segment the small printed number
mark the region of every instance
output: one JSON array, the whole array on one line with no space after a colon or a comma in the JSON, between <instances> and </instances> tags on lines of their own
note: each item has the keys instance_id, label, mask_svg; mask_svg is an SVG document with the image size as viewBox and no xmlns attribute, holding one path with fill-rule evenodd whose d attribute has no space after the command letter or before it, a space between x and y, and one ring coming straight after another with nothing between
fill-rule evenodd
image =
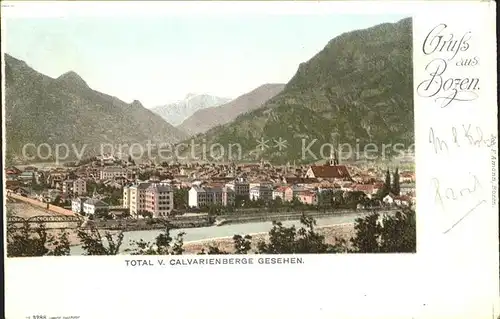
<instances>
[{"instance_id":1,"label":"small printed number","mask_svg":"<svg viewBox=\"0 0 500 319\"><path fill-rule=\"evenodd\" d=\"M45 315L34 315L33 314L32 319L47 319Z\"/></svg>"}]
</instances>

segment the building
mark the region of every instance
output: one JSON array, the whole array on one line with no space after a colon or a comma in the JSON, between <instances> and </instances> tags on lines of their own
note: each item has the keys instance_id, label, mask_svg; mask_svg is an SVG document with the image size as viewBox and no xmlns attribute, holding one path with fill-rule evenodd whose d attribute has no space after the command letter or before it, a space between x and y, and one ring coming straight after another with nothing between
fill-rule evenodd
<instances>
[{"instance_id":1,"label":"building","mask_svg":"<svg viewBox=\"0 0 500 319\"><path fill-rule=\"evenodd\" d=\"M311 205L318 205L318 197L316 193L312 191L306 191L299 193L297 196L298 199L301 203Z\"/></svg>"},{"instance_id":2,"label":"building","mask_svg":"<svg viewBox=\"0 0 500 319\"><path fill-rule=\"evenodd\" d=\"M234 181L226 184L225 186L233 190L234 191L236 196L249 196L250 184L242 179L237 179Z\"/></svg>"},{"instance_id":3,"label":"building","mask_svg":"<svg viewBox=\"0 0 500 319\"><path fill-rule=\"evenodd\" d=\"M73 184L73 194L77 196L85 195L87 193L86 184L86 180L80 178L80 179L75 180Z\"/></svg>"},{"instance_id":4,"label":"building","mask_svg":"<svg viewBox=\"0 0 500 319\"><path fill-rule=\"evenodd\" d=\"M293 185L286 188L284 194L284 201L288 201L289 202L293 201L294 198L297 198L300 193L306 191L304 188Z\"/></svg>"},{"instance_id":5,"label":"building","mask_svg":"<svg viewBox=\"0 0 500 319\"><path fill-rule=\"evenodd\" d=\"M400 175L400 183L414 183L415 181L415 173L413 172L401 172Z\"/></svg>"},{"instance_id":6,"label":"building","mask_svg":"<svg viewBox=\"0 0 500 319\"><path fill-rule=\"evenodd\" d=\"M128 176L127 170L121 167L113 166L109 166L111 167L104 167L100 172L99 178L102 180L114 179L118 177L123 177L127 178Z\"/></svg>"},{"instance_id":7,"label":"building","mask_svg":"<svg viewBox=\"0 0 500 319\"><path fill-rule=\"evenodd\" d=\"M196 185L192 186L188 192L188 206L191 207L201 207L209 205L208 200L207 200L209 196L204 188L200 186Z\"/></svg>"},{"instance_id":8,"label":"building","mask_svg":"<svg viewBox=\"0 0 500 319\"><path fill-rule=\"evenodd\" d=\"M71 203L72 211L79 214L83 212L84 212L84 202L89 198L83 197L80 197L72 199Z\"/></svg>"},{"instance_id":9,"label":"building","mask_svg":"<svg viewBox=\"0 0 500 319\"><path fill-rule=\"evenodd\" d=\"M194 184L188 192L188 207L201 207L213 205L224 205L222 206L234 205L236 193L234 190L228 187L202 187Z\"/></svg>"},{"instance_id":10,"label":"building","mask_svg":"<svg viewBox=\"0 0 500 319\"><path fill-rule=\"evenodd\" d=\"M165 217L171 213L174 208L173 188L170 185L157 183L152 183L149 187L145 189L145 202L144 200L145 211L151 213L154 218Z\"/></svg>"},{"instance_id":11,"label":"building","mask_svg":"<svg viewBox=\"0 0 500 319\"><path fill-rule=\"evenodd\" d=\"M325 179L335 181L352 181L349 171L345 165L339 165L338 161L334 152L332 152L330 156L330 160L324 165L315 165L310 167L307 171L305 175L306 179L307 178Z\"/></svg>"},{"instance_id":12,"label":"building","mask_svg":"<svg viewBox=\"0 0 500 319\"><path fill-rule=\"evenodd\" d=\"M32 183L32 181L36 180L35 174L37 174L33 171L25 171L18 175L17 178L18 180L23 183Z\"/></svg>"},{"instance_id":13,"label":"building","mask_svg":"<svg viewBox=\"0 0 500 319\"><path fill-rule=\"evenodd\" d=\"M406 196L402 195L404 196L395 196L394 199L394 203L398 206L404 206L409 207L412 203L412 198L408 197L410 196Z\"/></svg>"},{"instance_id":14,"label":"building","mask_svg":"<svg viewBox=\"0 0 500 319\"><path fill-rule=\"evenodd\" d=\"M123 189L122 201L124 209L125 208L130 208L130 195L131 191L130 186L125 186Z\"/></svg>"},{"instance_id":15,"label":"building","mask_svg":"<svg viewBox=\"0 0 500 319\"><path fill-rule=\"evenodd\" d=\"M78 179L74 180L70 179L68 179L61 182L62 186L62 190L63 194L72 194L76 196L79 196L84 195L87 193L86 186L86 181L83 179Z\"/></svg>"},{"instance_id":16,"label":"building","mask_svg":"<svg viewBox=\"0 0 500 319\"><path fill-rule=\"evenodd\" d=\"M406 183L404 184L400 184L400 194L403 195L413 194L415 191L415 184L413 183Z\"/></svg>"},{"instance_id":17,"label":"building","mask_svg":"<svg viewBox=\"0 0 500 319\"><path fill-rule=\"evenodd\" d=\"M280 186L273 190L272 194L272 198L273 200L277 200L279 197L282 200L284 200L285 196L285 191L287 188L288 187Z\"/></svg>"},{"instance_id":18,"label":"building","mask_svg":"<svg viewBox=\"0 0 500 319\"><path fill-rule=\"evenodd\" d=\"M327 165L320 166L311 166L306 173L306 178L318 178L331 180L338 181L348 181L352 180L348 170L345 165L337 165L333 166Z\"/></svg>"},{"instance_id":19,"label":"building","mask_svg":"<svg viewBox=\"0 0 500 319\"><path fill-rule=\"evenodd\" d=\"M100 200L96 199L88 199L83 202L83 212L87 215L93 215L97 212L103 210L108 210L110 206L106 203Z\"/></svg>"},{"instance_id":20,"label":"building","mask_svg":"<svg viewBox=\"0 0 500 319\"><path fill-rule=\"evenodd\" d=\"M252 184L252 186L249 191L249 196L251 200L259 200L268 201L272 200L273 196L273 191L271 185L267 184Z\"/></svg>"},{"instance_id":21,"label":"building","mask_svg":"<svg viewBox=\"0 0 500 319\"><path fill-rule=\"evenodd\" d=\"M302 184L306 185L307 184L312 184L317 183L320 181L316 178L310 178L296 177L292 176L294 177L284 177L282 180L283 183L291 185L298 184Z\"/></svg>"},{"instance_id":22,"label":"building","mask_svg":"<svg viewBox=\"0 0 500 319\"><path fill-rule=\"evenodd\" d=\"M128 198L126 200L128 204L129 209L132 216L137 216L139 212L145 211L145 206L146 190L152 184L148 182L143 182L136 185L130 186L127 194ZM125 203L125 197L124 200Z\"/></svg>"},{"instance_id":23,"label":"building","mask_svg":"<svg viewBox=\"0 0 500 319\"><path fill-rule=\"evenodd\" d=\"M60 183L61 189L63 194L67 194L71 193L73 188L73 184L74 180L70 179L66 179L68 180L64 180Z\"/></svg>"},{"instance_id":24,"label":"building","mask_svg":"<svg viewBox=\"0 0 500 319\"><path fill-rule=\"evenodd\" d=\"M383 204L389 205L393 205L395 201L396 196L393 194L389 194L385 196L382 201L385 203Z\"/></svg>"}]
</instances>

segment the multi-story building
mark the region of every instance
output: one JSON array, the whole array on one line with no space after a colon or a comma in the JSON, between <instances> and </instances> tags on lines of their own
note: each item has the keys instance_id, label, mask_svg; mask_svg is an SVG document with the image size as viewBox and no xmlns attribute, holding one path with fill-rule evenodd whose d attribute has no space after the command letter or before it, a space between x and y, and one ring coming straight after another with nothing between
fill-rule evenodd
<instances>
[{"instance_id":1,"label":"multi-story building","mask_svg":"<svg viewBox=\"0 0 500 319\"><path fill-rule=\"evenodd\" d=\"M272 198L273 200L277 200L279 197L282 200L284 200L285 196L285 193L286 187L282 186L280 186L278 187L272 191Z\"/></svg>"},{"instance_id":2,"label":"multi-story building","mask_svg":"<svg viewBox=\"0 0 500 319\"><path fill-rule=\"evenodd\" d=\"M284 201L288 201L289 202L293 201L293 199L298 197L299 194L307 190L304 189L304 188L296 186L297 185L293 185L286 188L284 194Z\"/></svg>"},{"instance_id":3,"label":"multi-story building","mask_svg":"<svg viewBox=\"0 0 500 319\"><path fill-rule=\"evenodd\" d=\"M78 179L74 180L70 179L68 179L61 182L63 195L64 194L72 194L75 196L81 196L86 194L87 192L86 185L86 181L83 179Z\"/></svg>"},{"instance_id":4,"label":"multi-story building","mask_svg":"<svg viewBox=\"0 0 500 319\"><path fill-rule=\"evenodd\" d=\"M84 202L89 198L83 197L77 197L79 198L75 198L71 201L72 211L76 213L80 213L84 212L83 207L84 209Z\"/></svg>"},{"instance_id":5,"label":"multi-story building","mask_svg":"<svg viewBox=\"0 0 500 319\"><path fill-rule=\"evenodd\" d=\"M75 180L73 184L73 193L75 196L79 196L84 195L87 193L86 184L86 180L84 179L78 178L80 179Z\"/></svg>"},{"instance_id":6,"label":"multi-story building","mask_svg":"<svg viewBox=\"0 0 500 319\"><path fill-rule=\"evenodd\" d=\"M145 211L151 213L155 218L168 216L174 207L173 190L170 185L163 184L157 183L152 183L145 191Z\"/></svg>"},{"instance_id":7,"label":"multi-story building","mask_svg":"<svg viewBox=\"0 0 500 319\"><path fill-rule=\"evenodd\" d=\"M128 199L123 198L125 203L127 201L131 216L137 216L140 212L145 211L146 190L152 183L145 182L135 185L128 187L129 191L126 194ZM125 196L125 191L124 194Z\"/></svg>"},{"instance_id":8,"label":"multi-story building","mask_svg":"<svg viewBox=\"0 0 500 319\"><path fill-rule=\"evenodd\" d=\"M64 180L60 183L62 192L63 194L67 194L71 192L72 192L74 180L70 179L65 179L67 180Z\"/></svg>"},{"instance_id":9,"label":"multi-story building","mask_svg":"<svg viewBox=\"0 0 500 319\"><path fill-rule=\"evenodd\" d=\"M123 198L122 196L123 202L123 207L126 208L130 208L130 203L131 187L129 186L125 186L123 189Z\"/></svg>"},{"instance_id":10,"label":"multi-story building","mask_svg":"<svg viewBox=\"0 0 500 319\"><path fill-rule=\"evenodd\" d=\"M218 205L229 206L234 204L235 196L235 191L228 187L203 187L195 185L196 186L192 186L188 193L188 207L200 207L212 205Z\"/></svg>"},{"instance_id":11,"label":"multi-story building","mask_svg":"<svg viewBox=\"0 0 500 319\"><path fill-rule=\"evenodd\" d=\"M96 213L97 211L101 210L105 210L109 209L109 205L106 203L100 200L96 199L89 199L83 202L83 212L87 215L92 215Z\"/></svg>"},{"instance_id":12,"label":"multi-story building","mask_svg":"<svg viewBox=\"0 0 500 319\"><path fill-rule=\"evenodd\" d=\"M191 187L191 188L188 192L188 206L191 207L200 207L207 206L211 203L212 197L204 188L200 186L195 185Z\"/></svg>"},{"instance_id":13,"label":"multi-story building","mask_svg":"<svg viewBox=\"0 0 500 319\"><path fill-rule=\"evenodd\" d=\"M260 184L252 184L253 187L250 188L249 195L251 200L259 200L268 201L272 200L273 196L273 191L271 185L266 184L262 184L258 183Z\"/></svg>"},{"instance_id":14,"label":"multi-story building","mask_svg":"<svg viewBox=\"0 0 500 319\"><path fill-rule=\"evenodd\" d=\"M236 196L249 196L250 184L242 179L237 179L234 181L226 184L225 186L233 190L234 191Z\"/></svg>"},{"instance_id":15,"label":"multi-story building","mask_svg":"<svg viewBox=\"0 0 500 319\"><path fill-rule=\"evenodd\" d=\"M300 202L304 204L313 205L318 205L318 197L316 193L312 191L306 191L299 193L297 197Z\"/></svg>"},{"instance_id":16,"label":"multi-story building","mask_svg":"<svg viewBox=\"0 0 500 319\"><path fill-rule=\"evenodd\" d=\"M111 167L104 167L100 172L100 176L98 177L102 180L106 180L113 179L117 177L121 177L128 178L130 174L129 174L127 170L121 167L113 166L109 166Z\"/></svg>"}]
</instances>

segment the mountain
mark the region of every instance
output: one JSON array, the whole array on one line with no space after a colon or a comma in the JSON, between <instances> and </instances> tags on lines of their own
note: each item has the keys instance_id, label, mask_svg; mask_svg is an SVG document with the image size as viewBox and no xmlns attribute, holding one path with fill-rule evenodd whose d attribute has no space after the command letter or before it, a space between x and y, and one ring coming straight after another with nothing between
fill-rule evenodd
<instances>
[{"instance_id":1,"label":"mountain","mask_svg":"<svg viewBox=\"0 0 500 319\"><path fill-rule=\"evenodd\" d=\"M149 141L153 143L165 142L173 143L187 137L185 134L166 122L162 118L151 111L143 107L139 101L128 104L116 98L91 89L81 77L74 72L68 72L55 79L37 72L24 62L5 53L6 90L5 105L5 115L7 148L10 155L19 159L24 145L31 143L38 145L45 143L49 144L54 152L55 144L65 143L72 150L73 143L78 150L85 145L85 154L92 155L100 153L100 148L104 143L119 144L145 143Z\"/></svg>"},{"instance_id":2,"label":"mountain","mask_svg":"<svg viewBox=\"0 0 500 319\"><path fill-rule=\"evenodd\" d=\"M281 92L285 85L283 84L265 84L233 100L226 104L219 106L206 109L202 109L197 111L191 116L176 127L190 135L194 135L208 131L210 128L228 123L235 119L239 115L256 109L260 107L266 102Z\"/></svg>"},{"instance_id":3,"label":"mountain","mask_svg":"<svg viewBox=\"0 0 500 319\"><path fill-rule=\"evenodd\" d=\"M314 162L329 156L329 148L320 148L325 143L331 143L334 136L337 144L348 144L354 151L358 148L362 151L366 145L373 143L379 151L384 145L401 143L406 147L410 147L414 140L412 57L412 19L408 18L395 23L386 23L369 28L345 33L333 39L318 53L308 61L299 65L296 73L280 94L266 103L263 107L237 117L233 122L213 128L193 142L203 141L209 147L216 143L222 144L226 151L223 159L227 159L229 145L236 143L240 145L242 152L241 160L253 160L261 158L274 162L295 161L305 163ZM266 142L260 144L261 148L257 149L258 141ZM287 143L278 144L280 138ZM233 153L232 160L238 160ZM206 154L206 158L210 159L210 154Z\"/></svg>"},{"instance_id":4,"label":"mountain","mask_svg":"<svg viewBox=\"0 0 500 319\"><path fill-rule=\"evenodd\" d=\"M175 126L179 125L186 119L192 115L197 111L203 109L215 107L226 103L230 101L230 99L203 94L197 94L189 93L183 100L170 104L153 108L152 111L159 115L169 123Z\"/></svg>"}]
</instances>

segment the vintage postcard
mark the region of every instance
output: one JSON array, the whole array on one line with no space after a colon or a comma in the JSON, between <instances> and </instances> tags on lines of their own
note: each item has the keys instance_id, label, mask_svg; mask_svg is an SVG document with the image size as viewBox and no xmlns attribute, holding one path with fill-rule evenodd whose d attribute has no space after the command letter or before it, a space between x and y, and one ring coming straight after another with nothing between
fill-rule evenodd
<instances>
[{"instance_id":1,"label":"vintage postcard","mask_svg":"<svg viewBox=\"0 0 500 319\"><path fill-rule=\"evenodd\" d=\"M254 317L375 318L497 318L499 296L497 160L495 4L491 2L429 3L368 2L360 3L334 2L90 2L52 3L6 2L2 4L3 132L6 318L48 319L53 318L210 318L239 315ZM218 311L222 298L237 308ZM271 291L261 291L273 281L277 286Z\"/></svg>"}]
</instances>

